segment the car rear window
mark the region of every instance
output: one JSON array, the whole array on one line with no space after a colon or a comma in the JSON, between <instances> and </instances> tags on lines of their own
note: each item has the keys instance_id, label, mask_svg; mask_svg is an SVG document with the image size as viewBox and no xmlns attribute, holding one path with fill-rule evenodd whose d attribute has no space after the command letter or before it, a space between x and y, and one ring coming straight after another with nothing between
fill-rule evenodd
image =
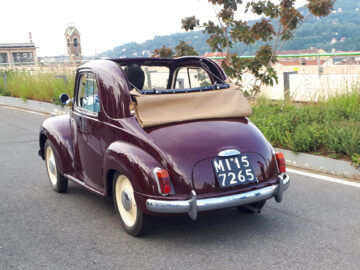
<instances>
[{"instance_id":1,"label":"car rear window","mask_svg":"<svg viewBox=\"0 0 360 270\"><path fill-rule=\"evenodd\" d=\"M167 89L169 77L170 72L168 67L162 66L144 66L133 64L122 67L128 78L128 80L133 88L144 91L152 90L156 89L157 90L162 90Z\"/></svg>"}]
</instances>

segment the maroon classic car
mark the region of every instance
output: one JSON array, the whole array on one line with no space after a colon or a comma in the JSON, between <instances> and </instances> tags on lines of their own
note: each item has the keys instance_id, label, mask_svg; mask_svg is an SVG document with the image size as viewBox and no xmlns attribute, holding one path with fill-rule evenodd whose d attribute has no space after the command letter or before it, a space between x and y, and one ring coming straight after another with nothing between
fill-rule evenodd
<instances>
[{"instance_id":1,"label":"maroon classic car","mask_svg":"<svg viewBox=\"0 0 360 270\"><path fill-rule=\"evenodd\" d=\"M71 114L48 118L41 126L39 155L44 159L51 185L56 192L66 192L70 180L101 196L112 197L125 232L135 236L144 231L148 215L160 215L187 214L195 221L199 212L234 207L247 211L260 211L267 200L274 197L277 202L281 202L284 192L291 182L286 172L283 153L275 153L272 146L248 118L252 112L248 101L237 88L229 82L223 70L212 60L199 57L184 57L173 59L151 58L116 59L92 61L80 67L77 71L73 100L63 93L60 98L65 103L72 103Z\"/></svg>"}]
</instances>

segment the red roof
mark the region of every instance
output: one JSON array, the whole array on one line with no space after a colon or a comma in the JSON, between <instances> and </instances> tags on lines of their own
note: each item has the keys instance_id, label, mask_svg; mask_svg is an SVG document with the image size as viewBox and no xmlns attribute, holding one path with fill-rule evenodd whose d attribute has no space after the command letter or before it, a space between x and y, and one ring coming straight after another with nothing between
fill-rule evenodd
<instances>
[{"instance_id":1,"label":"red roof","mask_svg":"<svg viewBox=\"0 0 360 270\"><path fill-rule=\"evenodd\" d=\"M208 52L202 55L204 57L224 57L228 54L225 52Z\"/></svg>"}]
</instances>

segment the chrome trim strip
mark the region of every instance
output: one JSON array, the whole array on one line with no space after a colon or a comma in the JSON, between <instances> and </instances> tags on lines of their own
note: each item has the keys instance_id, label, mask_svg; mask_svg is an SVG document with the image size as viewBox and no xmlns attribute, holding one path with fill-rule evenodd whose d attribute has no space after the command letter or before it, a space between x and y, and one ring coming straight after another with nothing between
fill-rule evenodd
<instances>
[{"instance_id":1,"label":"chrome trim strip","mask_svg":"<svg viewBox=\"0 0 360 270\"><path fill-rule=\"evenodd\" d=\"M286 190L290 183L289 175L283 174L279 176L279 184L274 185L244 193L221 197L196 200L196 195L195 191L192 191L190 200L181 200L175 201L161 200L147 199L146 204L147 209L153 212L160 213L188 213L191 218L195 220L197 217L197 211L204 211L213 210L244 205L263 200L269 199L275 196L282 196L282 192ZM281 185L282 189L278 189Z\"/></svg>"},{"instance_id":2,"label":"chrome trim strip","mask_svg":"<svg viewBox=\"0 0 360 270\"><path fill-rule=\"evenodd\" d=\"M87 189L88 189L93 192L99 194L97 195L105 196L105 194L87 185L83 182L72 176L67 174L64 174L64 177L86 188Z\"/></svg>"},{"instance_id":3,"label":"chrome trim strip","mask_svg":"<svg viewBox=\"0 0 360 270\"><path fill-rule=\"evenodd\" d=\"M96 117L97 115L98 114L94 115L90 115L83 113L79 113L81 112L75 111L73 109L73 112L74 114L88 119L91 120L98 122L101 122L97 119L93 117Z\"/></svg>"},{"instance_id":4,"label":"chrome trim strip","mask_svg":"<svg viewBox=\"0 0 360 270\"><path fill-rule=\"evenodd\" d=\"M226 150L220 151L218 154L219 157L227 157L239 155L242 153L236 149L228 149Z\"/></svg>"}]
</instances>

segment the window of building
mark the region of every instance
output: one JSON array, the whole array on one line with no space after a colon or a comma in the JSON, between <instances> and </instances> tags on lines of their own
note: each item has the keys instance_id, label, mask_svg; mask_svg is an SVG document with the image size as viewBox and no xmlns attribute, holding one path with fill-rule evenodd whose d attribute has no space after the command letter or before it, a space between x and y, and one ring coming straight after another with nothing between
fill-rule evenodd
<instances>
[{"instance_id":1,"label":"window of building","mask_svg":"<svg viewBox=\"0 0 360 270\"><path fill-rule=\"evenodd\" d=\"M70 47L70 41L71 40L67 39L67 46Z\"/></svg>"},{"instance_id":2,"label":"window of building","mask_svg":"<svg viewBox=\"0 0 360 270\"><path fill-rule=\"evenodd\" d=\"M78 42L77 38L74 38L74 47L78 47Z\"/></svg>"},{"instance_id":3,"label":"window of building","mask_svg":"<svg viewBox=\"0 0 360 270\"><path fill-rule=\"evenodd\" d=\"M8 63L8 58L7 53L0 53L0 64L3 63Z\"/></svg>"},{"instance_id":4,"label":"window of building","mask_svg":"<svg viewBox=\"0 0 360 270\"><path fill-rule=\"evenodd\" d=\"M34 62L34 56L32 52L15 52L17 53L12 53L13 62L16 63L30 63Z\"/></svg>"},{"instance_id":5,"label":"window of building","mask_svg":"<svg viewBox=\"0 0 360 270\"><path fill-rule=\"evenodd\" d=\"M96 79L93 73L85 73L80 76L80 81L79 81L77 98L76 103L77 106L85 110L90 112L95 113L99 112L100 108L100 102L98 93L99 93Z\"/></svg>"}]
</instances>

